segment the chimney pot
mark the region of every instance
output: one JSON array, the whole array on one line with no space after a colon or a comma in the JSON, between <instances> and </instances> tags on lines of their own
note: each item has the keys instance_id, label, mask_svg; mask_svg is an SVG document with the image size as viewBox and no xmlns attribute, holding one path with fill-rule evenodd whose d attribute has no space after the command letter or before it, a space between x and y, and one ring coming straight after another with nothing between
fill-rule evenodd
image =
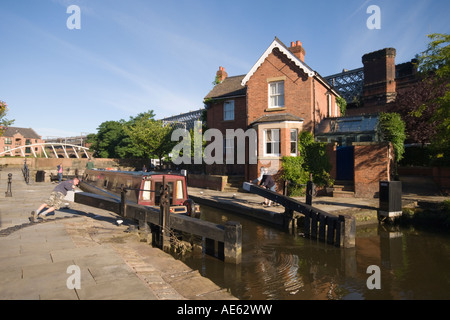
<instances>
[{"instance_id":1,"label":"chimney pot","mask_svg":"<svg viewBox=\"0 0 450 320\"><path fill-rule=\"evenodd\" d=\"M224 67L220 66L219 69L216 74L217 76L217 78L218 82L222 82L225 78L227 78L228 75L227 74Z\"/></svg>"},{"instance_id":2,"label":"chimney pot","mask_svg":"<svg viewBox=\"0 0 450 320\"><path fill-rule=\"evenodd\" d=\"M301 46L302 44L298 39L296 43L297 46Z\"/></svg>"},{"instance_id":3,"label":"chimney pot","mask_svg":"<svg viewBox=\"0 0 450 320\"><path fill-rule=\"evenodd\" d=\"M296 45L296 43L295 42L291 42L291 47L295 47Z\"/></svg>"}]
</instances>

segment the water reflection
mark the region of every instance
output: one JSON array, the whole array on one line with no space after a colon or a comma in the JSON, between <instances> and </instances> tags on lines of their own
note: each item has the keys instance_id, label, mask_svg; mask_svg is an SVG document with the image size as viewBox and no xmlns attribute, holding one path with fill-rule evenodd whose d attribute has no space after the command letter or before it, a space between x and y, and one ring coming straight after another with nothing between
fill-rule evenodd
<instances>
[{"instance_id":1,"label":"water reflection","mask_svg":"<svg viewBox=\"0 0 450 320\"><path fill-rule=\"evenodd\" d=\"M182 258L185 263L222 287L227 288L236 296L241 299L283 300L302 299L450 299L450 237L446 235L384 227L376 225L369 227L357 227L356 247L352 249L342 249L320 242L302 237L300 232L294 235L227 212L202 206L202 219L222 224L227 221L240 221L243 227L243 252L242 263L238 266L226 264L200 252L189 254ZM381 289L368 289L366 283L369 276L366 269L371 265L379 266L381 271Z\"/></svg>"}]
</instances>

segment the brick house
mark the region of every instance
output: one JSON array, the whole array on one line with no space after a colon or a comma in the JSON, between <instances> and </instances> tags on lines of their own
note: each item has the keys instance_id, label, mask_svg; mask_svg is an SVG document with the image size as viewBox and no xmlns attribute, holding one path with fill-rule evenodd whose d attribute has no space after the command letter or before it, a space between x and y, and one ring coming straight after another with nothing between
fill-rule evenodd
<instances>
[{"instance_id":1,"label":"brick house","mask_svg":"<svg viewBox=\"0 0 450 320\"><path fill-rule=\"evenodd\" d=\"M12 156L29 156L41 153L41 149L36 146L32 147L25 147L28 145L43 143L42 137L37 134L33 129L29 128L12 127L8 127L3 129L4 131L2 136L0 136L0 153L7 152L1 155L3 156L7 155ZM23 146L26 148L12 150Z\"/></svg>"},{"instance_id":2,"label":"brick house","mask_svg":"<svg viewBox=\"0 0 450 320\"><path fill-rule=\"evenodd\" d=\"M224 137L227 129L254 129L257 133L257 163L251 164L247 161L243 164L214 164L207 167L207 174L234 175L242 175L247 180L256 178L261 166L269 167L272 175L276 175L281 167L280 161L283 156L298 155L297 137L301 131L306 130L314 133L323 118L328 117L340 117L340 111L336 101L338 94L329 83L305 63L305 50L300 41L292 42L289 48L276 37L247 74L229 77L224 68L220 66L216 76L217 85L205 96L205 106L207 110L207 127L220 130ZM236 150L236 141L224 138L224 156L232 150ZM246 147L246 161L250 158Z\"/></svg>"}]
</instances>

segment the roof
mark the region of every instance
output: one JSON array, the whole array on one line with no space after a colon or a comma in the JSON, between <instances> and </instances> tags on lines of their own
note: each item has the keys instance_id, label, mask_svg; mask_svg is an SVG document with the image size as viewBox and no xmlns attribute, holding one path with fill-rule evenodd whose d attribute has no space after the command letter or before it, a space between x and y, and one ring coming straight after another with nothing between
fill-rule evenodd
<instances>
[{"instance_id":1,"label":"roof","mask_svg":"<svg viewBox=\"0 0 450 320\"><path fill-rule=\"evenodd\" d=\"M322 120L316 133L316 135L330 135L350 133L354 133L375 132L377 131L379 116L377 115L364 115L360 116L354 116L335 118L327 118Z\"/></svg>"},{"instance_id":2,"label":"roof","mask_svg":"<svg viewBox=\"0 0 450 320\"><path fill-rule=\"evenodd\" d=\"M214 99L229 98L239 96L246 96L246 87L242 85L242 81L246 75L240 75L238 76L233 76L225 78L222 82L214 86L214 87L208 94L204 99Z\"/></svg>"},{"instance_id":3,"label":"roof","mask_svg":"<svg viewBox=\"0 0 450 320\"><path fill-rule=\"evenodd\" d=\"M284 54L296 65L301 69L310 77L316 76L316 72L314 71L307 65L292 53L276 36L271 44L266 50L247 74L242 81L242 85L244 86L250 78L256 71L259 67L272 52L276 47Z\"/></svg>"},{"instance_id":4,"label":"roof","mask_svg":"<svg viewBox=\"0 0 450 320\"><path fill-rule=\"evenodd\" d=\"M337 97L340 94L321 76L296 56L276 37L247 74L243 75L227 77L220 83L215 86L207 95L204 99L220 99L229 98L246 95L246 86L247 82L265 60L272 52L276 48L285 55L297 66L310 77L314 77L316 79L333 92Z\"/></svg>"},{"instance_id":5,"label":"roof","mask_svg":"<svg viewBox=\"0 0 450 320\"><path fill-rule=\"evenodd\" d=\"M289 113L281 113L279 114L263 115L263 116L257 119L250 124L250 126L259 123L277 122L290 121L304 122L304 119Z\"/></svg>"},{"instance_id":6,"label":"roof","mask_svg":"<svg viewBox=\"0 0 450 320\"><path fill-rule=\"evenodd\" d=\"M18 133L22 135L24 138L37 139L41 139L41 135L40 137L32 128L9 127L8 126L3 134L3 137L12 137L16 134Z\"/></svg>"}]
</instances>

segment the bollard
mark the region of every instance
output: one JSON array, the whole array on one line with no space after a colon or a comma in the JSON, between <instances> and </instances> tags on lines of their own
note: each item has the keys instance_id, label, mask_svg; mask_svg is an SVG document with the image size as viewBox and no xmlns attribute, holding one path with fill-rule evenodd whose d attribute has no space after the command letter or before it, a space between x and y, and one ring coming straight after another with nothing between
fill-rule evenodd
<instances>
[{"instance_id":1,"label":"bollard","mask_svg":"<svg viewBox=\"0 0 450 320\"><path fill-rule=\"evenodd\" d=\"M224 251L224 261L227 263L240 264L242 261L242 225L238 222L230 221L225 222L225 228Z\"/></svg>"},{"instance_id":2,"label":"bollard","mask_svg":"<svg viewBox=\"0 0 450 320\"><path fill-rule=\"evenodd\" d=\"M5 193L5 197L12 197L11 182L12 184L12 173L9 173L8 176L7 191Z\"/></svg>"}]
</instances>

